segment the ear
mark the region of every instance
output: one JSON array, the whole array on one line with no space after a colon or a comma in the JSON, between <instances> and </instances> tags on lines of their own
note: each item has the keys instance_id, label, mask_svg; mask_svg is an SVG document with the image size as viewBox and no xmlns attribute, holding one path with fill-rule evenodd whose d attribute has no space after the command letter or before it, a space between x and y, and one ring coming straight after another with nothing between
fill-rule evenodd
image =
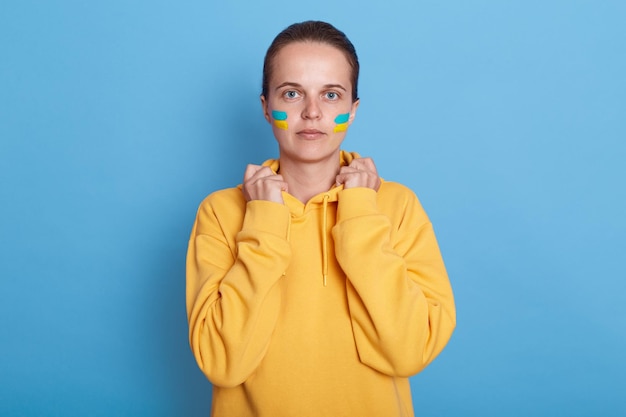
<instances>
[{"instance_id":1,"label":"ear","mask_svg":"<svg viewBox=\"0 0 626 417\"><path fill-rule=\"evenodd\" d=\"M263 111L264 117L268 122L269 123L271 124L271 120L270 118L268 106L268 102L264 96L262 95L261 94L260 99Z\"/></svg>"},{"instance_id":2,"label":"ear","mask_svg":"<svg viewBox=\"0 0 626 417\"><path fill-rule=\"evenodd\" d=\"M348 124L350 125L353 121L356 115L357 110L360 103L360 99L356 99L352 104L352 107L350 113Z\"/></svg>"}]
</instances>

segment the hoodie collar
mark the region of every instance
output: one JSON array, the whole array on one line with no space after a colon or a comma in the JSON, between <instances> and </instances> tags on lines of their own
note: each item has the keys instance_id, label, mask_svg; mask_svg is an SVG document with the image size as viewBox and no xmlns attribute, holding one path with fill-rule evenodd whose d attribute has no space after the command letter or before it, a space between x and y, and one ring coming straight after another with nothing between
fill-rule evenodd
<instances>
[{"instance_id":1,"label":"hoodie collar","mask_svg":"<svg viewBox=\"0 0 626 417\"><path fill-rule=\"evenodd\" d=\"M285 203L289 206L292 211L306 211L305 206L320 204L324 204L337 201L337 195L339 191L343 190L343 185L333 187L329 190L321 193L313 197L304 205L294 197L287 193L283 193ZM341 150L339 155L340 161L340 166L347 166L355 159L360 157L359 153ZM280 163L279 159L268 159L261 165L270 167L274 173L278 173L280 168ZM297 209L299 206L300 210Z\"/></svg>"}]
</instances>

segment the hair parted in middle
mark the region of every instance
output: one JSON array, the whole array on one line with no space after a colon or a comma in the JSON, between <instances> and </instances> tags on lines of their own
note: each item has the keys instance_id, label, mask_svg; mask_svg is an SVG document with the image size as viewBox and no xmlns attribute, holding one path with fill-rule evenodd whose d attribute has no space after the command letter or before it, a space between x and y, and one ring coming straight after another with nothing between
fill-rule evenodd
<instances>
[{"instance_id":1,"label":"hair parted in middle","mask_svg":"<svg viewBox=\"0 0 626 417\"><path fill-rule=\"evenodd\" d=\"M358 100L358 89L359 63L355 48L351 42L343 32L337 29L332 25L326 22L320 21L307 21L299 23L295 23L289 26L276 36L267 51L265 56L263 69L262 92L262 96L267 97L269 86L269 82L273 69L273 61L275 57L281 49L289 44L296 42L317 42L333 46L343 52L351 68L352 96L353 102Z\"/></svg>"}]
</instances>

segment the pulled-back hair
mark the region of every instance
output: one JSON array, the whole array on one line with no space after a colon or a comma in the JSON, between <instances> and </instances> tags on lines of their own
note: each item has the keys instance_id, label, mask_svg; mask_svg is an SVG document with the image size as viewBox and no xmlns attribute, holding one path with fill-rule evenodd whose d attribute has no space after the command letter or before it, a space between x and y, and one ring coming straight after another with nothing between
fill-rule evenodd
<instances>
[{"instance_id":1,"label":"pulled-back hair","mask_svg":"<svg viewBox=\"0 0 626 417\"><path fill-rule=\"evenodd\" d=\"M292 24L277 35L268 49L265 56L263 70L262 94L265 98L268 95L269 83L273 69L273 61L275 57L282 48L290 43L299 42L317 42L333 46L343 52L351 68L352 96L353 101L358 100L358 87L359 65L357 54L353 45L344 33L328 23L320 21L306 21L304 22Z\"/></svg>"}]
</instances>

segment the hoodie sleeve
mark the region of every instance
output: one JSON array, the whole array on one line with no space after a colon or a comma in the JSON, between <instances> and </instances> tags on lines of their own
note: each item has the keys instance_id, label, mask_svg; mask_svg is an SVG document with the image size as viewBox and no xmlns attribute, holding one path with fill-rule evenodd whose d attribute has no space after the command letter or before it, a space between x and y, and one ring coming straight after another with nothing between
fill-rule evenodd
<instances>
[{"instance_id":1,"label":"hoodie sleeve","mask_svg":"<svg viewBox=\"0 0 626 417\"><path fill-rule=\"evenodd\" d=\"M290 260L291 252L287 237L289 222L289 214L285 205L264 201L241 202L239 207L232 204L220 206L220 200L209 197L200 207L191 235L187 256L187 285L186 294L191 348L199 366L211 382L218 386L231 387L241 384L250 376L265 355L279 312L281 299L279 282Z\"/></svg>"},{"instance_id":2,"label":"hoodie sleeve","mask_svg":"<svg viewBox=\"0 0 626 417\"><path fill-rule=\"evenodd\" d=\"M406 190L402 192L375 191L367 188L344 189L339 196L337 223L333 229L337 259L347 276L347 296L355 341L361 362L387 375L405 377L418 373L440 353L450 338L456 323L455 309L452 291L432 226L414 194L398 184L385 183L386 189ZM379 204L385 207L384 212L380 210Z\"/></svg>"}]
</instances>

